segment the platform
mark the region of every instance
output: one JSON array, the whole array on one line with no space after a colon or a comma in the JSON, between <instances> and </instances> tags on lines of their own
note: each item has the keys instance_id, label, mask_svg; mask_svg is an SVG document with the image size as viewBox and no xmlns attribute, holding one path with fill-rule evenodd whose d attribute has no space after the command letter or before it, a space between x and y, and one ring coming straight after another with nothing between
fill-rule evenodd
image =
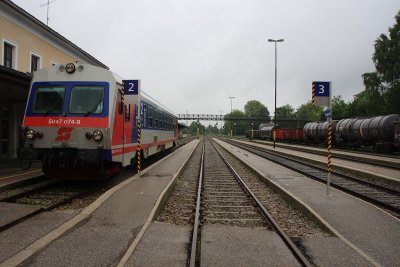
<instances>
[{"instance_id":1,"label":"platform","mask_svg":"<svg viewBox=\"0 0 400 267\"><path fill-rule=\"evenodd\" d=\"M154 165L143 171L141 178L137 175L108 191L78 215L67 220L59 226L42 237L6 261L2 262L0 266L12 266L17 265L29 259L26 263L33 266L103 266L116 265L131 243L146 222L160 194L166 186L177 173L199 142L196 140L184 146ZM21 247L22 240L12 240L9 235L7 240L1 240L11 247ZM51 212L47 214L50 219L55 215ZM28 220L22 224L29 225L33 222ZM7 231L3 233L3 237L7 237Z\"/></svg>"}]
</instances>

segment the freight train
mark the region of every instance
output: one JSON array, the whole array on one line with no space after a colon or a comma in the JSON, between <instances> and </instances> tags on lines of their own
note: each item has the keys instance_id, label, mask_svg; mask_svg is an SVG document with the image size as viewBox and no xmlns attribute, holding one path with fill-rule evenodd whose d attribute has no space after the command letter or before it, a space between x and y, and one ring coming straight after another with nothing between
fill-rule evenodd
<instances>
[{"instance_id":1,"label":"freight train","mask_svg":"<svg viewBox=\"0 0 400 267\"><path fill-rule=\"evenodd\" d=\"M400 114L390 114L390 115L362 118L351 118L332 121L332 144L337 147L352 148L358 148L362 146L367 147L373 147L379 151L400 151ZM302 143L311 144L322 144L327 142L328 134L328 121L323 122L310 122L305 124L303 128L281 128L273 126L263 126L261 129L253 131L253 138L267 139L272 141L274 134L277 141ZM246 136L250 138L252 131L246 131Z\"/></svg>"},{"instance_id":2,"label":"freight train","mask_svg":"<svg viewBox=\"0 0 400 267\"><path fill-rule=\"evenodd\" d=\"M35 72L31 85L22 126L24 137L24 144L20 154L22 158L31 160L39 158L42 162L42 169L46 176L67 179L91 180L108 178L122 167L136 164L140 141L142 158L146 158L151 155L175 146L178 135L178 124L177 117L161 104L139 90L132 93L124 92L123 81L119 76L106 69L86 64L77 64L69 63L65 65L57 65Z\"/></svg>"}]
</instances>

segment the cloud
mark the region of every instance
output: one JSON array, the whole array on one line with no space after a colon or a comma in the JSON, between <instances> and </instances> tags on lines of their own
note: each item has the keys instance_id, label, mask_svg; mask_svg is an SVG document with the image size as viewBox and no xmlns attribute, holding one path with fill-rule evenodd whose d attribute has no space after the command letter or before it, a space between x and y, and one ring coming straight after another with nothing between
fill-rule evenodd
<instances>
[{"instance_id":1,"label":"cloud","mask_svg":"<svg viewBox=\"0 0 400 267\"><path fill-rule=\"evenodd\" d=\"M399 0L329 1L309 0L305 1L227 0L214 1L210 0L148 0L144 1L118 0L114 1L96 0L58 0L50 5L50 26L58 32L107 65L115 72L127 79L140 78L145 91L178 113L192 112L197 113L217 114L230 112L230 101L227 96L235 96L233 103L234 108L243 110L245 103L250 100L257 99L267 106L272 115L274 107L274 44L266 42L268 38L284 38L284 42L278 44L278 79L277 100L278 106L289 104L296 108L311 99L311 81L316 80L332 81L333 95L341 95L347 101L363 89L361 74L375 70L371 58L374 51L373 44L378 36L394 24L394 17L400 8ZM16 0L17 4L45 22L45 8L40 8L41 0L24 1Z\"/></svg>"}]
</instances>

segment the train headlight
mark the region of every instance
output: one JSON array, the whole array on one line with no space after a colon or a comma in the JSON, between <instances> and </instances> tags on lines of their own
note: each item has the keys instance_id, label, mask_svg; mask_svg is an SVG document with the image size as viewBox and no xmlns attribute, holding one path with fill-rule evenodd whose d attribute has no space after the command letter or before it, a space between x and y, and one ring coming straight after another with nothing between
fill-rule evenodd
<instances>
[{"instance_id":1,"label":"train headlight","mask_svg":"<svg viewBox=\"0 0 400 267\"><path fill-rule=\"evenodd\" d=\"M31 129L30 129L28 130L27 130L25 135L26 137L27 138L31 140L35 138L35 131Z\"/></svg>"},{"instance_id":2,"label":"train headlight","mask_svg":"<svg viewBox=\"0 0 400 267\"><path fill-rule=\"evenodd\" d=\"M103 139L103 133L99 130L95 130L93 133L93 138L94 140L99 142L100 141Z\"/></svg>"},{"instance_id":3,"label":"train headlight","mask_svg":"<svg viewBox=\"0 0 400 267\"><path fill-rule=\"evenodd\" d=\"M67 73L72 74L74 71L75 73L75 65L72 63L68 63L67 65L66 63L65 70Z\"/></svg>"}]
</instances>

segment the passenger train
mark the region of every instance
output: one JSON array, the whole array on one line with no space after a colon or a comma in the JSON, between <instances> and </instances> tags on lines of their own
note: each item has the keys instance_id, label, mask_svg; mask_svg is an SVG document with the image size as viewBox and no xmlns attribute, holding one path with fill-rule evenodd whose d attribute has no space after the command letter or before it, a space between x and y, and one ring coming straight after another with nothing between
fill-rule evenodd
<instances>
[{"instance_id":1,"label":"passenger train","mask_svg":"<svg viewBox=\"0 0 400 267\"><path fill-rule=\"evenodd\" d=\"M140 140L142 158L146 158L151 155L175 146L178 135L178 120L174 114L158 102L139 90L132 94L124 92L122 79L117 75L106 69L86 64L77 64L69 63L65 65L57 65L35 72L31 85L22 127L24 134L24 146L20 154L24 159L41 159L43 172L49 177L69 179L106 179L123 167L130 165L134 165L137 158L138 144ZM140 120L140 131L138 139L138 120Z\"/></svg>"},{"instance_id":2,"label":"passenger train","mask_svg":"<svg viewBox=\"0 0 400 267\"><path fill-rule=\"evenodd\" d=\"M377 150L386 151L400 151L400 114L390 114L381 116L360 118L351 118L332 121L332 144L337 147L352 148L357 148L362 146L367 147L373 147ZM253 138L267 139L272 141L274 134L277 141L302 143L311 144L320 144L327 143L328 133L328 121L323 122L310 122L305 124L303 128L281 128L273 126L263 126L261 129L253 131ZM247 131L245 136L250 137L251 132Z\"/></svg>"}]
</instances>

